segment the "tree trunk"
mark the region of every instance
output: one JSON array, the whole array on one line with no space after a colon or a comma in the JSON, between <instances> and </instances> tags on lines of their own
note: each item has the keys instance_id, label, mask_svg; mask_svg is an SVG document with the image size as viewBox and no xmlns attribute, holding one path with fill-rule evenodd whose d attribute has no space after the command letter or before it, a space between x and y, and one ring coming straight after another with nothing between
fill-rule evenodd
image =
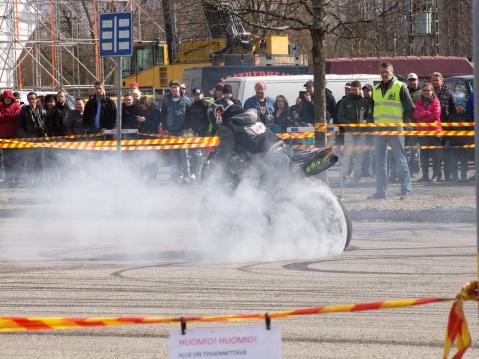
<instances>
[{"instance_id":1,"label":"tree trunk","mask_svg":"<svg viewBox=\"0 0 479 359\"><path fill-rule=\"evenodd\" d=\"M326 111L325 90L326 86L325 73L325 62L326 58L325 51L325 40L326 32L323 26L323 21L325 17L324 0L312 0L313 20L310 30L312 42L312 52L314 72L314 93L313 98L315 114L314 124L315 126L315 141L317 147L326 147L327 139L326 133L321 125L326 123Z\"/></svg>"},{"instance_id":2,"label":"tree trunk","mask_svg":"<svg viewBox=\"0 0 479 359\"><path fill-rule=\"evenodd\" d=\"M312 52L314 72L314 93L313 98L315 114L314 124L315 130L315 143L316 147L326 147L327 143L326 125L326 100L325 91L326 87L325 70L326 57L325 50L325 42L326 32L322 25L325 18L324 0L313 0L312 4L313 10L313 23L310 29L312 44ZM327 170L320 175L321 182L328 183Z\"/></svg>"},{"instance_id":3,"label":"tree trunk","mask_svg":"<svg viewBox=\"0 0 479 359\"><path fill-rule=\"evenodd\" d=\"M321 30L312 30L311 32L312 40L312 51L314 71L314 94L313 98L315 113L315 141L317 147L325 147L327 143L327 137L322 124L326 124L326 104L325 91L326 87L325 72L325 62L326 58L325 53L325 33Z\"/></svg>"}]
</instances>

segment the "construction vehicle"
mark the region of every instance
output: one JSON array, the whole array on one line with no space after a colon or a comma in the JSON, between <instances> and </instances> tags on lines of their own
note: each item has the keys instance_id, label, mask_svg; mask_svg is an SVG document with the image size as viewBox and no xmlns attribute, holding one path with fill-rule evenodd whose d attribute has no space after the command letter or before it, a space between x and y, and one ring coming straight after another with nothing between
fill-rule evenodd
<instances>
[{"instance_id":1,"label":"construction vehicle","mask_svg":"<svg viewBox=\"0 0 479 359\"><path fill-rule=\"evenodd\" d=\"M288 35L257 36L245 31L239 20L212 5L208 1L202 0L201 3L212 39L203 40L191 40L178 42L176 38L175 23L170 0L162 0L165 26L166 41L148 41L135 43L133 55L124 61L123 68L123 87L129 87L134 81L142 87L154 88L156 92L163 93L171 80L182 80L185 69L193 67L218 66L240 66L246 69L258 66L303 66L307 65L305 58L299 52L296 46L289 44Z\"/></svg>"}]
</instances>

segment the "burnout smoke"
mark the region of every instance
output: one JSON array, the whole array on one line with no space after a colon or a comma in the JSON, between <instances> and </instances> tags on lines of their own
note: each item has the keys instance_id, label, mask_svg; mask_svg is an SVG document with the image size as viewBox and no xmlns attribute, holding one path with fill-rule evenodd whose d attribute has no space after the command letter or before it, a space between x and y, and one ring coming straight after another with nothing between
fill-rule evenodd
<instances>
[{"instance_id":1,"label":"burnout smoke","mask_svg":"<svg viewBox=\"0 0 479 359\"><path fill-rule=\"evenodd\" d=\"M230 261L306 259L342 253L344 245L341 229L346 226L336 199L327 186L302 180L292 181L286 177L284 181L263 184L254 176L244 178L234 189L220 185L224 180L216 177L200 185L187 186L168 184L165 178L146 183L144 178L140 178L141 164L152 153L126 153L121 165L113 153L80 153L76 156L65 151L61 159L63 166L58 170L66 176L61 181L34 188L16 189L9 195L12 203L23 202L23 209L17 209L15 220L3 221L0 259L21 261L28 260L124 260L152 262L166 260L221 262ZM213 232L204 229L210 225L215 227Z\"/></svg>"},{"instance_id":2,"label":"burnout smoke","mask_svg":"<svg viewBox=\"0 0 479 359\"><path fill-rule=\"evenodd\" d=\"M35 260L50 259L120 260L153 261L167 259L186 259L199 256L196 237L198 232L196 221L195 195L192 187L165 184L161 179L147 183L144 178L140 178L141 165L150 152L127 152L120 164L115 153L79 153L69 158L73 154L65 151L61 158L62 168L57 168L64 176L60 181L50 182L35 188L15 188L9 195L11 203L22 203L22 209L15 209L16 218L5 222L2 226L2 250L0 258L19 260L31 259ZM24 178L25 182L29 182L30 177ZM55 170L49 169L49 175ZM162 159L156 155L157 161Z\"/></svg>"},{"instance_id":3,"label":"burnout smoke","mask_svg":"<svg viewBox=\"0 0 479 359\"><path fill-rule=\"evenodd\" d=\"M245 175L236 186L218 185L229 181L217 174L210 179L206 192L200 206L200 216L205 242L216 242L219 258L235 261L304 259L341 254L346 242L347 224L337 198L327 186L316 181L309 181L291 176L268 167L267 176L275 180L264 181L259 174Z\"/></svg>"}]
</instances>

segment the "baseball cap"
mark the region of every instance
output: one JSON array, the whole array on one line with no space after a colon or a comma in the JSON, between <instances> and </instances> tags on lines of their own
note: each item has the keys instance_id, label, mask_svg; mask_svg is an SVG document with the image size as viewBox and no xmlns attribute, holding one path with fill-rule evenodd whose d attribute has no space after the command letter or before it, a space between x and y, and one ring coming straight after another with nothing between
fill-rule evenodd
<instances>
[{"instance_id":1,"label":"baseball cap","mask_svg":"<svg viewBox=\"0 0 479 359\"><path fill-rule=\"evenodd\" d=\"M233 94L232 93L232 86L228 84L225 84L223 87L223 93Z\"/></svg>"},{"instance_id":2,"label":"baseball cap","mask_svg":"<svg viewBox=\"0 0 479 359\"><path fill-rule=\"evenodd\" d=\"M373 86L369 84L367 84L363 86L362 89L362 90L367 89L370 91L374 90L373 89Z\"/></svg>"},{"instance_id":3,"label":"baseball cap","mask_svg":"<svg viewBox=\"0 0 479 359\"><path fill-rule=\"evenodd\" d=\"M303 86L305 87L310 86L314 86L314 81L312 80L308 80Z\"/></svg>"},{"instance_id":4,"label":"baseball cap","mask_svg":"<svg viewBox=\"0 0 479 359\"><path fill-rule=\"evenodd\" d=\"M180 86L180 82L176 80L172 80L171 82L170 80L169 87L170 87L174 85Z\"/></svg>"},{"instance_id":5,"label":"baseball cap","mask_svg":"<svg viewBox=\"0 0 479 359\"><path fill-rule=\"evenodd\" d=\"M345 88L351 88L351 84L352 83L348 82L345 84Z\"/></svg>"},{"instance_id":6,"label":"baseball cap","mask_svg":"<svg viewBox=\"0 0 479 359\"><path fill-rule=\"evenodd\" d=\"M201 89L199 88L194 88L192 91L192 95L199 95L203 93Z\"/></svg>"},{"instance_id":7,"label":"baseball cap","mask_svg":"<svg viewBox=\"0 0 479 359\"><path fill-rule=\"evenodd\" d=\"M136 82L132 82L130 86L132 88L138 89L139 88L139 84Z\"/></svg>"},{"instance_id":8,"label":"baseball cap","mask_svg":"<svg viewBox=\"0 0 479 359\"><path fill-rule=\"evenodd\" d=\"M416 79L417 81L418 77L416 73L409 73L407 76L407 80L414 79Z\"/></svg>"}]
</instances>

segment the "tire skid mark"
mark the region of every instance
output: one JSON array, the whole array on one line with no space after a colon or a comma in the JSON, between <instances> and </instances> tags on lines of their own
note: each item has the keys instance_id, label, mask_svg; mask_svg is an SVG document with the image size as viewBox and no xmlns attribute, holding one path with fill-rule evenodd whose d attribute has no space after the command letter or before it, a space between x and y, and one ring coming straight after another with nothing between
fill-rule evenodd
<instances>
[{"instance_id":1,"label":"tire skid mark","mask_svg":"<svg viewBox=\"0 0 479 359\"><path fill-rule=\"evenodd\" d=\"M349 274L353 273L355 274L378 275L395 275L400 276L417 275L419 272L389 272L379 271L373 272L367 271L335 270L314 268L310 268L311 265L338 261L338 259L334 259L330 260L297 262L294 263L283 265L283 269L307 272L333 273L340 274ZM429 255L402 255L390 256L368 257L344 258L340 261L361 261L365 260L370 261L393 260L398 259L414 259L425 258L423 259L439 258L476 257L476 254L431 254ZM465 275L469 276L475 274L472 272L436 272L432 273L422 272L421 275L434 276L448 276Z\"/></svg>"}]
</instances>

